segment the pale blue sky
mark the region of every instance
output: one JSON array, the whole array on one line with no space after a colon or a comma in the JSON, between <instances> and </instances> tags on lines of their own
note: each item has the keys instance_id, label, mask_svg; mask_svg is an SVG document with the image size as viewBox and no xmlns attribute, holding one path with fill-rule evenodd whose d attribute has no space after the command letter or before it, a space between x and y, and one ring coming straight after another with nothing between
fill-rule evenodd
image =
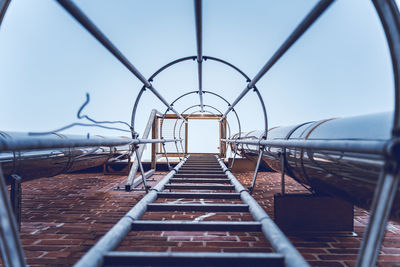
<instances>
[{"instance_id":1,"label":"pale blue sky","mask_svg":"<svg viewBox=\"0 0 400 267\"><path fill-rule=\"evenodd\" d=\"M140 82L53 0L13 0L0 29L0 71L1 91L0 120L1 130L16 131L43 131L57 128L76 120L76 112L85 98L85 92L90 92L92 100L84 112L99 120L123 120L129 122L134 101L141 87ZM303 36L257 85L266 102L270 126L292 124L305 121L393 110L393 79L389 53L381 25L371 2L363 0L337 0L327 11ZM76 4L87 14L147 78L159 67L177 58L195 55L196 47L193 2L188 0L115 1L97 0L75 0ZM270 1L256 0L203 0L204 55L219 57L231 62L253 77L317 1L303 0ZM169 102L186 91L197 90L197 74L195 62L189 61L176 66L159 75L153 84ZM204 90L213 90L233 101L246 84L243 78L223 65L208 61L204 65ZM254 93L250 93L236 108L242 120L243 130L262 129L262 113ZM150 92L146 92L138 114L137 129L142 132L151 109L155 108L164 111L164 107ZM189 97L175 106L178 112L198 102L198 96ZM116 135L102 130L74 128L66 132L75 133L97 132L107 135ZM215 105L222 110L226 110L227 106L209 95L204 95L205 102ZM237 129L233 117L229 115L234 133Z\"/></svg>"}]
</instances>

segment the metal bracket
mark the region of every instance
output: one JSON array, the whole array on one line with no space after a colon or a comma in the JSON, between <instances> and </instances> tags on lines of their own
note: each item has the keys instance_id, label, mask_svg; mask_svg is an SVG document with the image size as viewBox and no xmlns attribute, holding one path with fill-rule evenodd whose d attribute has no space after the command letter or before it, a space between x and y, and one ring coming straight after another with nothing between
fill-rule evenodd
<instances>
[{"instance_id":1,"label":"metal bracket","mask_svg":"<svg viewBox=\"0 0 400 267\"><path fill-rule=\"evenodd\" d=\"M146 177L142 163L140 157L139 159L139 155L138 150L139 146L135 146L134 150L135 150L136 157L138 161L139 165L140 169L139 167L142 176L142 180L143 182L144 188L147 194L149 192L149 188L151 188L151 187L147 185Z\"/></svg>"},{"instance_id":2,"label":"metal bracket","mask_svg":"<svg viewBox=\"0 0 400 267\"><path fill-rule=\"evenodd\" d=\"M170 164L169 161L165 146L165 142L163 142L162 145L164 152L165 157L167 162L168 168L169 171L173 170L172 169Z\"/></svg>"},{"instance_id":3,"label":"metal bracket","mask_svg":"<svg viewBox=\"0 0 400 267\"><path fill-rule=\"evenodd\" d=\"M21 178L20 176L16 174L9 175L12 179L10 194L11 206L13 210L17 225L18 229L19 231L21 227L21 209L22 195Z\"/></svg>"},{"instance_id":4,"label":"metal bracket","mask_svg":"<svg viewBox=\"0 0 400 267\"><path fill-rule=\"evenodd\" d=\"M379 178L370 212L370 219L363 239L358 257L356 266L361 267L374 266L377 260L383 238L386 228L388 219L396 193L397 194L400 177L399 162L387 161L383 169Z\"/></svg>"},{"instance_id":5,"label":"metal bracket","mask_svg":"<svg viewBox=\"0 0 400 267\"><path fill-rule=\"evenodd\" d=\"M280 153L281 163L281 194L284 195L285 193L285 172L286 154L286 148L282 148L282 152Z\"/></svg>"},{"instance_id":6,"label":"metal bracket","mask_svg":"<svg viewBox=\"0 0 400 267\"><path fill-rule=\"evenodd\" d=\"M7 189L1 167L0 168L0 230L0 249L3 262L4 266L26 266L26 262L25 260L21 242L19 236L16 223L9 199L7 193Z\"/></svg>"},{"instance_id":7,"label":"metal bracket","mask_svg":"<svg viewBox=\"0 0 400 267\"><path fill-rule=\"evenodd\" d=\"M256 180L258 173L258 171L263 154L265 146L260 146L259 153L259 155L256 166L252 181L251 186L248 187L250 195L251 193L252 195L253 190L255 186Z\"/></svg>"}]
</instances>

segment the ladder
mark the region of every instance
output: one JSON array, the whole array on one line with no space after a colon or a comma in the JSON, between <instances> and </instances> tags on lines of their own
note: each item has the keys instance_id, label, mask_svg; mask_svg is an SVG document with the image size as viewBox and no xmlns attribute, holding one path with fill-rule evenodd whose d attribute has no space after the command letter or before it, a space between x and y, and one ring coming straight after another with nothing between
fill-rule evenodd
<instances>
[{"instance_id":1,"label":"ladder","mask_svg":"<svg viewBox=\"0 0 400 267\"><path fill-rule=\"evenodd\" d=\"M191 156L184 159L146 195L78 262L75 266L133 266L235 266L245 264L252 266L309 266L255 200L226 167L222 160L215 156ZM197 231L254 232L263 232L276 252L153 252L131 251L118 251L114 250L127 234L132 231ZM148 212L167 212L178 212L199 211L204 212L250 212L255 221L200 221L178 220L146 220L140 219ZM201 199L216 200L211 203L194 204L159 201L168 199L184 199L197 200ZM224 202L233 203L235 204L225 204ZM154 203L158 198L159 202Z\"/></svg>"}]
</instances>

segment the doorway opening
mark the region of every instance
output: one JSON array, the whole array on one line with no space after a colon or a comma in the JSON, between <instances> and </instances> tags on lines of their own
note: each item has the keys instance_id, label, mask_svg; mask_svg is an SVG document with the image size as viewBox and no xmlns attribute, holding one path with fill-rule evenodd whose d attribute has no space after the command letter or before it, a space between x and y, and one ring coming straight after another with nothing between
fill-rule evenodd
<instances>
[{"instance_id":1,"label":"doorway opening","mask_svg":"<svg viewBox=\"0 0 400 267\"><path fill-rule=\"evenodd\" d=\"M188 154L199 153L213 153L218 154L220 151L219 147L220 145L219 139L220 135L219 136L220 128L219 130L220 125L218 120L190 120L188 127Z\"/></svg>"}]
</instances>

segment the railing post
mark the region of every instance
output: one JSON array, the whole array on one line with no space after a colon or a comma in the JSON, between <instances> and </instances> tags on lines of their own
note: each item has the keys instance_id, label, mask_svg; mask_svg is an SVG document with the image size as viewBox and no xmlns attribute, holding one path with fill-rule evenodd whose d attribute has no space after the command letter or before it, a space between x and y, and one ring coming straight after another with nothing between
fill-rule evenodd
<instances>
[{"instance_id":1,"label":"railing post","mask_svg":"<svg viewBox=\"0 0 400 267\"><path fill-rule=\"evenodd\" d=\"M2 170L0 166L0 229L0 247L3 263L6 266L21 267L26 266L24 255L21 242L19 236L15 219L11 206L7 192L7 188L5 182Z\"/></svg>"},{"instance_id":2,"label":"railing post","mask_svg":"<svg viewBox=\"0 0 400 267\"><path fill-rule=\"evenodd\" d=\"M260 164L260 162L261 162L264 150L264 146L260 146L259 151L259 155L255 169L255 172L254 172L252 181L251 186L248 187L250 194L252 193L255 186L256 179L257 177Z\"/></svg>"},{"instance_id":3,"label":"railing post","mask_svg":"<svg viewBox=\"0 0 400 267\"><path fill-rule=\"evenodd\" d=\"M284 148L282 148L282 151L280 156L281 158L281 194L284 195L285 193L285 172L286 154L286 149Z\"/></svg>"},{"instance_id":4,"label":"railing post","mask_svg":"<svg viewBox=\"0 0 400 267\"><path fill-rule=\"evenodd\" d=\"M12 180L11 185L10 196L11 204L17 224L18 230L20 230L21 226L21 211L22 193L21 182L21 178L18 174L13 174L9 176Z\"/></svg>"}]
</instances>

